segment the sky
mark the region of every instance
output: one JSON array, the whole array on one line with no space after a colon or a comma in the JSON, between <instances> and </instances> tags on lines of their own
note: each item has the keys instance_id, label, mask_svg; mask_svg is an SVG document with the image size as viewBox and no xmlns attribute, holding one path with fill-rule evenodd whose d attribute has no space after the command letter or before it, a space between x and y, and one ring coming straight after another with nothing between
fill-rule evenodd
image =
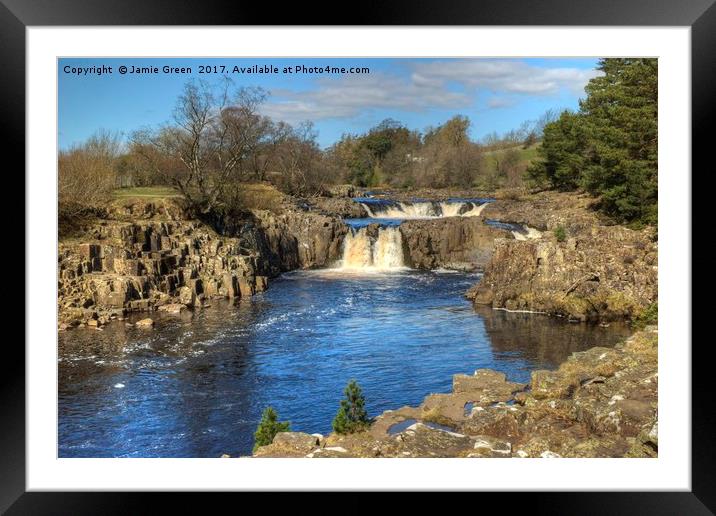
<instances>
[{"instance_id":1,"label":"sky","mask_svg":"<svg viewBox=\"0 0 716 516\"><path fill-rule=\"evenodd\" d=\"M457 58L453 59L375 58L255 58L250 59L212 58L107 58L91 59L64 58L58 60L58 137L61 150L80 143L100 128L125 136L138 129L156 127L171 120L173 108L185 83L192 78L218 84L226 74L237 87L258 85L270 94L259 110L274 119L296 124L306 120L314 122L320 146L326 148L346 133L362 134L388 117L397 120L410 129L422 130L439 125L458 113L471 119L471 138L478 140L493 132L503 133L518 128L523 121L536 119L548 109L576 109L589 79L598 75L596 58L524 58ZM369 73L329 73L326 68L369 68ZM157 73L131 73L133 67L158 67ZM251 66L276 67L266 73L248 73ZM200 73L200 66L209 67L210 73ZM163 66L186 69L164 71ZM120 66L127 66L127 73L120 73Z\"/></svg>"}]
</instances>

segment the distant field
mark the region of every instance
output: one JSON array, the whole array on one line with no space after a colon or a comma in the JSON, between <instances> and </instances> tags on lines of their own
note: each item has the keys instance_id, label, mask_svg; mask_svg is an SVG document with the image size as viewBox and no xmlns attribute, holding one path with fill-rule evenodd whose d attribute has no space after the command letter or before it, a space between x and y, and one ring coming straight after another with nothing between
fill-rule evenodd
<instances>
[{"instance_id":1,"label":"distant field","mask_svg":"<svg viewBox=\"0 0 716 516\"><path fill-rule=\"evenodd\" d=\"M525 149L521 145L509 148L490 151L485 152L485 156L487 165L491 171L495 171L498 160L502 158L507 152L514 149L520 154L520 162L525 166L537 157L537 150L540 144L537 144Z\"/></svg>"},{"instance_id":2,"label":"distant field","mask_svg":"<svg viewBox=\"0 0 716 516\"><path fill-rule=\"evenodd\" d=\"M118 189L113 192L114 197L118 199L135 198L163 198L182 197L174 188L163 186L152 186L150 187L142 187L122 188Z\"/></svg>"}]
</instances>

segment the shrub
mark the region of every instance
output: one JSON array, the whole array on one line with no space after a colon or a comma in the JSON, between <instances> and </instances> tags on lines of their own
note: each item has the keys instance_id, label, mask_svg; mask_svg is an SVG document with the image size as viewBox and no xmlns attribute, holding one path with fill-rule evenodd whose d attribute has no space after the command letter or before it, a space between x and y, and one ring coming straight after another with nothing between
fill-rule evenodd
<instances>
[{"instance_id":1,"label":"shrub","mask_svg":"<svg viewBox=\"0 0 716 516\"><path fill-rule=\"evenodd\" d=\"M355 380L351 380L346 387L344 391L345 399L341 400L339 409L332 423L333 430L339 434L347 434L357 432L366 428L370 424L365 407L365 400L360 387Z\"/></svg>"},{"instance_id":2,"label":"shrub","mask_svg":"<svg viewBox=\"0 0 716 516\"><path fill-rule=\"evenodd\" d=\"M563 226L559 226L554 230L554 234L558 242L563 242L566 240L567 236L565 228Z\"/></svg>"},{"instance_id":3,"label":"shrub","mask_svg":"<svg viewBox=\"0 0 716 516\"><path fill-rule=\"evenodd\" d=\"M233 206L239 207L243 209L249 209L266 210L278 213L281 211L281 205L284 199L284 195L272 186L258 183L258 184L243 183L236 188L236 196Z\"/></svg>"},{"instance_id":4,"label":"shrub","mask_svg":"<svg viewBox=\"0 0 716 516\"><path fill-rule=\"evenodd\" d=\"M658 323L658 302L654 302L644 309L634 320L632 324L637 329L641 329L649 325L653 325Z\"/></svg>"},{"instance_id":5,"label":"shrub","mask_svg":"<svg viewBox=\"0 0 716 516\"><path fill-rule=\"evenodd\" d=\"M277 433L282 432L290 431L290 422L279 422L277 413L275 411L272 407L268 407L264 411L260 422L254 435L255 439L253 450L256 451L259 447L271 444Z\"/></svg>"},{"instance_id":6,"label":"shrub","mask_svg":"<svg viewBox=\"0 0 716 516\"><path fill-rule=\"evenodd\" d=\"M522 199L524 192L522 188L511 187L513 188L506 188L497 193L496 196L499 198L518 201Z\"/></svg>"},{"instance_id":7,"label":"shrub","mask_svg":"<svg viewBox=\"0 0 716 516\"><path fill-rule=\"evenodd\" d=\"M58 206L60 219L69 219L92 212L105 206L110 198L116 182L116 160L120 143L118 136L105 131L99 131L82 144L60 152L58 159Z\"/></svg>"}]
</instances>

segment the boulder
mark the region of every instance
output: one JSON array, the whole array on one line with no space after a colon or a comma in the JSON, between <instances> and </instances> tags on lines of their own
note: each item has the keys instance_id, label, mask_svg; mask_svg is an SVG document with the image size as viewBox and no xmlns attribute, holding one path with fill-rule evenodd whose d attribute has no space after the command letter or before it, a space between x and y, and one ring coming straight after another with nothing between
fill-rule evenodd
<instances>
[{"instance_id":1,"label":"boulder","mask_svg":"<svg viewBox=\"0 0 716 516\"><path fill-rule=\"evenodd\" d=\"M302 451L308 451L320 445L320 440L317 436L299 432L279 432L274 438L272 444L279 446L290 448Z\"/></svg>"},{"instance_id":2,"label":"boulder","mask_svg":"<svg viewBox=\"0 0 716 516\"><path fill-rule=\"evenodd\" d=\"M278 432L270 445L259 447L253 456L262 457L280 456L303 457L311 452L320 446L320 440L315 436L309 434L298 432Z\"/></svg>"},{"instance_id":3,"label":"boulder","mask_svg":"<svg viewBox=\"0 0 716 516\"><path fill-rule=\"evenodd\" d=\"M396 437L397 443L396 457L451 457L466 456L474 450L474 442L470 437L454 432L432 428L422 423L416 423L405 430Z\"/></svg>"},{"instance_id":4,"label":"boulder","mask_svg":"<svg viewBox=\"0 0 716 516\"><path fill-rule=\"evenodd\" d=\"M566 376L555 371L541 370L536 370L531 373L530 393L533 398L538 399L551 399L568 398L575 390L578 385L578 381L572 377Z\"/></svg>"},{"instance_id":5,"label":"boulder","mask_svg":"<svg viewBox=\"0 0 716 516\"><path fill-rule=\"evenodd\" d=\"M327 189L327 193L329 197L346 197L350 198L355 196L356 190L354 186L350 184L346 184L342 185L338 185L330 186Z\"/></svg>"},{"instance_id":6,"label":"boulder","mask_svg":"<svg viewBox=\"0 0 716 516\"><path fill-rule=\"evenodd\" d=\"M453 393L460 393L481 391L481 397L479 401L486 403L505 401L512 399L514 393L524 389L525 385L523 384L507 381L505 374L487 369L478 369L472 376L459 374L453 376Z\"/></svg>"},{"instance_id":7,"label":"boulder","mask_svg":"<svg viewBox=\"0 0 716 516\"><path fill-rule=\"evenodd\" d=\"M514 440L518 438L520 434L520 426L514 414L512 410L499 410L492 408L484 410L475 411L460 425L460 430L464 433L471 436L485 435L507 440ZM513 411L517 413L517 408Z\"/></svg>"},{"instance_id":8,"label":"boulder","mask_svg":"<svg viewBox=\"0 0 716 516\"><path fill-rule=\"evenodd\" d=\"M158 310L172 314L178 314L184 310L187 309L186 305L178 303L172 303L163 305L158 308Z\"/></svg>"},{"instance_id":9,"label":"boulder","mask_svg":"<svg viewBox=\"0 0 716 516\"><path fill-rule=\"evenodd\" d=\"M493 458L508 458L512 456L512 446L510 442L485 435L481 435L479 436L474 436L474 451L467 455L468 457Z\"/></svg>"}]
</instances>

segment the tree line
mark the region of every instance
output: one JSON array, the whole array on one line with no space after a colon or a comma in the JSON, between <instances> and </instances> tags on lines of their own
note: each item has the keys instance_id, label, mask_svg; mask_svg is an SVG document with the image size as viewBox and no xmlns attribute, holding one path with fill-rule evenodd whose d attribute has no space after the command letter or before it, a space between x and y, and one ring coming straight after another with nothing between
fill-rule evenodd
<instances>
[{"instance_id":1,"label":"tree line","mask_svg":"<svg viewBox=\"0 0 716 516\"><path fill-rule=\"evenodd\" d=\"M424 132L409 129L396 120L387 119L363 134L344 134L341 139L326 151L328 160L334 170L334 176L358 186L373 186L384 185L400 188L424 187L433 188L456 187L493 189L504 186L521 186L525 169L520 167L523 158L518 149L530 147L538 142L546 125L557 117L557 112L549 110L536 120L524 122L521 127L501 135L493 132L479 142L471 140L469 135L472 122L468 117L460 115L454 116L441 125L427 128Z\"/></svg>"},{"instance_id":2,"label":"tree line","mask_svg":"<svg viewBox=\"0 0 716 516\"><path fill-rule=\"evenodd\" d=\"M59 153L60 216L71 216L103 206L117 186L171 186L179 192L190 207L200 213L226 213L241 207L245 201L246 183L267 182L289 195L308 196L324 193L333 185L350 183L358 186L425 187L475 187L492 188L521 181L524 170L519 168L520 154L512 148L490 167L484 156L491 151L531 144L537 141L548 118L555 118L552 112L502 136L492 133L480 144L469 139L470 120L464 116L455 116L441 125L421 131L410 130L397 121L388 118L363 134L345 134L332 147L322 150L317 142L317 132L309 121L293 126L261 114L261 106L268 98L267 91L256 87L235 87L229 79L219 84L190 80L185 85L168 122L157 128L145 128L132 132L124 145L118 134L100 130L86 141Z\"/></svg>"},{"instance_id":3,"label":"tree line","mask_svg":"<svg viewBox=\"0 0 716 516\"><path fill-rule=\"evenodd\" d=\"M264 89L249 87L235 88L229 79L218 85L193 80L186 83L177 101L170 121L157 128L143 128L132 133L123 146L119 135L101 130L81 144L60 152L58 162L60 187L59 196L60 217L94 211L109 199L113 190L119 186L170 186L177 190L191 209L201 214L228 212L240 206L245 198L244 185L253 182L270 182L286 193L292 195L310 195L321 191L334 182L316 139L317 134L310 122L293 126L281 121L277 122L259 113L259 106L268 98Z\"/></svg>"},{"instance_id":4,"label":"tree line","mask_svg":"<svg viewBox=\"0 0 716 516\"><path fill-rule=\"evenodd\" d=\"M432 188L454 187L493 190L503 187L529 187L587 191L597 197L600 210L621 222L657 223L657 59L610 59L599 60L598 68L604 74L589 81L577 112L551 110L505 134L492 133L478 142L469 137L472 120L460 114L437 126L420 131L409 129L397 120L387 119L362 134L344 134L334 145L322 150L311 122L292 125L260 114L269 93L258 87L236 87L229 79L217 84L190 79L177 99L170 121L159 127L136 130L124 144L118 135L101 130L81 144L58 153L60 219L101 209L117 186L167 185L177 190L191 209L200 214L228 215L247 206L247 183L269 183L284 193L301 197L326 193L332 185L349 183L363 187Z\"/></svg>"}]
</instances>

